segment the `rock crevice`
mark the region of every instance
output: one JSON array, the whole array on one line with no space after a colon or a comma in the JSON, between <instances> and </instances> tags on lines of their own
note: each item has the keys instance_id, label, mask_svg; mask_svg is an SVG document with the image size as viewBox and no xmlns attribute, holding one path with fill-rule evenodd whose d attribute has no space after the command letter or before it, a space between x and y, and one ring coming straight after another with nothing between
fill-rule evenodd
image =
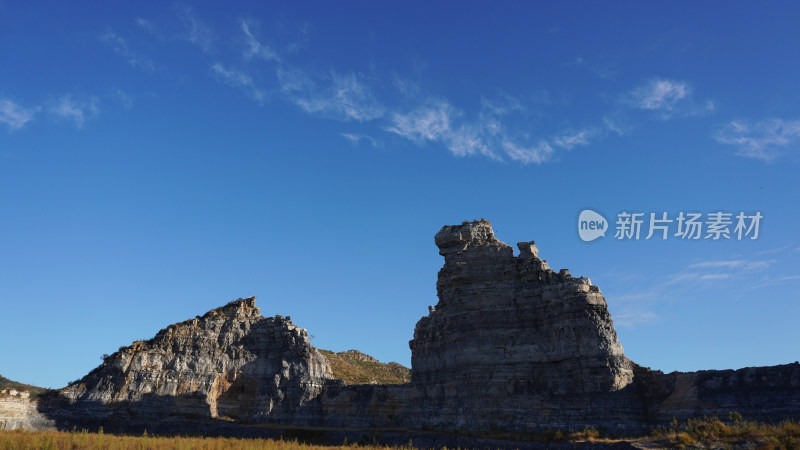
<instances>
[{"instance_id":1,"label":"rock crevice","mask_svg":"<svg viewBox=\"0 0 800 450\"><path fill-rule=\"evenodd\" d=\"M588 278L572 276L567 268L556 272L547 265L533 241L518 243L519 255L495 237L490 222L483 220L442 227L434 240L445 260L437 279L438 303L418 320L410 344L412 355L411 383L390 385L370 384L351 385L332 378L329 360L308 341L308 334L285 316L263 317L253 298L242 299L159 331L154 338L123 347L86 376L58 392L50 392L35 402L10 392L0 393L0 422L2 428L103 427L108 430L245 434L254 432L251 424L275 423L303 426L522 431L600 427L621 432L642 432L675 419L740 412L745 418L769 421L800 417L800 364L732 370L666 374L638 366L626 358L601 291ZM342 353L353 366L378 363L357 352Z\"/></svg>"}]
</instances>

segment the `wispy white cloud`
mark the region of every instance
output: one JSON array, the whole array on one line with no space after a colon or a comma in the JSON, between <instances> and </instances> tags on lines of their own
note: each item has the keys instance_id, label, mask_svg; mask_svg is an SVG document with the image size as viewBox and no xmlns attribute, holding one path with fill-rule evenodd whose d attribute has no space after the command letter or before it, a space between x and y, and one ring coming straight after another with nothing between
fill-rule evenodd
<instances>
[{"instance_id":1,"label":"wispy white cloud","mask_svg":"<svg viewBox=\"0 0 800 450\"><path fill-rule=\"evenodd\" d=\"M256 37L251 29L255 26L250 20L242 20L240 25L242 30L245 35L246 43L246 48L243 53L244 59L261 59L267 61L281 61L276 51L269 46L260 42Z\"/></svg>"},{"instance_id":2,"label":"wispy white cloud","mask_svg":"<svg viewBox=\"0 0 800 450\"><path fill-rule=\"evenodd\" d=\"M791 281L800 281L800 275L791 275L789 276L780 276L768 277L761 280L759 282L749 286L749 289L759 289Z\"/></svg>"},{"instance_id":3,"label":"wispy white cloud","mask_svg":"<svg viewBox=\"0 0 800 450\"><path fill-rule=\"evenodd\" d=\"M629 310L626 308L621 313L612 315L612 317L615 326L626 328L632 328L637 326L649 324L657 321L660 317L657 313L647 310Z\"/></svg>"},{"instance_id":4,"label":"wispy white cloud","mask_svg":"<svg viewBox=\"0 0 800 450\"><path fill-rule=\"evenodd\" d=\"M553 139L553 145L569 150L576 146L583 146L588 145L591 138L598 135L600 131L594 128L585 128L587 129L578 130L561 134L557 136Z\"/></svg>"},{"instance_id":5,"label":"wispy white cloud","mask_svg":"<svg viewBox=\"0 0 800 450\"><path fill-rule=\"evenodd\" d=\"M630 92L630 98L634 106L640 109L659 111L672 111L678 102L685 98L689 95L689 89L686 83L668 80L658 79L653 79L644 85L637 88Z\"/></svg>"},{"instance_id":6,"label":"wispy white cloud","mask_svg":"<svg viewBox=\"0 0 800 450\"><path fill-rule=\"evenodd\" d=\"M126 110L130 110L133 105L133 96L124 91L120 89L113 89L109 95L115 99L119 101Z\"/></svg>"},{"instance_id":7,"label":"wispy white cloud","mask_svg":"<svg viewBox=\"0 0 800 450\"><path fill-rule=\"evenodd\" d=\"M793 247L794 244L788 244L783 246L775 248L760 251L756 254L762 255L767 254L773 254L782 252L789 249Z\"/></svg>"},{"instance_id":8,"label":"wispy white cloud","mask_svg":"<svg viewBox=\"0 0 800 450\"><path fill-rule=\"evenodd\" d=\"M545 141L540 141L534 144L525 146L509 141L503 141L503 148L511 160L520 162L524 164L529 164L531 163L540 164L550 159L554 149Z\"/></svg>"},{"instance_id":9,"label":"wispy white cloud","mask_svg":"<svg viewBox=\"0 0 800 450\"><path fill-rule=\"evenodd\" d=\"M481 97L481 108L486 112L493 115L499 116L515 112L525 111L525 108L519 98L514 97L503 91L498 90L495 98Z\"/></svg>"},{"instance_id":10,"label":"wispy white cloud","mask_svg":"<svg viewBox=\"0 0 800 450\"><path fill-rule=\"evenodd\" d=\"M71 95L67 94L59 99L57 102L50 107L50 112L61 118L72 121L78 128L82 128L87 120L96 116L99 110L98 105L98 99L94 97L76 100Z\"/></svg>"},{"instance_id":11,"label":"wispy white cloud","mask_svg":"<svg viewBox=\"0 0 800 450\"><path fill-rule=\"evenodd\" d=\"M652 284L648 288L631 293L615 297L614 300L618 302L627 302L633 300L641 302L646 300L652 302L673 296L676 289L683 286L701 286L705 283L728 279L735 279L744 287L749 283L755 282L754 276L761 274L774 264L777 260L756 260L731 259L727 260L715 260L698 262L689 265L679 272L670 274Z\"/></svg>"},{"instance_id":12,"label":"wispy white cloud","mask_svg":"<svg viewBox=\"0 0 800 450\"><path fill-rule=\"evenodd\" d=\"M302 49L306 47L309 42L310 38L310 31L312 27L309 22L304 22L299 28L298 26L299 37L296 39L288 43L285 48L285 52L292 54L299 53Z\"/></svg>"},{"instance_id":13,"label":"wispy white cloud","mask_svg":"<svg viewBox=\"0 0 800 450\"><path fill-rule=\"evenodd\" d=\"M715 107L713 101L707 100L699 105L692 99L692 91L688 83L680 81L654 78L630 91L622 98L623 102L634 108L652 112L662 119L666 119L676 116L689 116L713 111Z\"/></svg>"},{"instance_id":14,"label":"wispy white cloud","mask_svg":"<svg viewBox=\"0 0 800 450\"><path fill-rule=\"evenodd\" d=\"M105 42L113 47L114 51L125 59L127 63L133 67L149 72L155 71L155 64L149 58L131 50L126 39L118 34L110 28L108 28L105 33L100 36L101 41Z\"/></svg>"},{"instance_id":15,"label":"wispy white cloud","mask_svg":"<svg viewBox=\"0 0 800 450\"><path fill-rule=\"evenodd\" d=\"M759 122L733 121L719 128L713 137L717 142L736 146L738 155L746 157L770 161L779 155L783 149L789 149L796 150L800 142L800 120L767 119Z\"/></svg>"},{"instance_id":16,"label":"wispy white cloud","mask_svg":"<svg viewBox=\"0 0 800 450\"><path fill-rule=\"evenodd\" d=\"M212 73L220 79L221 81L230 86L240 88L249 96L260 104L263 104L268 98L267 92L256 85L251 76L247 74L234 69L225 68L221 63L215 63L211 68Z\"/></svg>"},{"instance_id":17,"label":"wispy white cloud","mask_svg":"<svg viewBox=\"0 0 800 450\"><path fill-rule=\"evenodd\" d=\"M741 260L718 260L716 261L706 261L689 265L687 269L698 269L721 268L733 268L745 270L758 270L765 269L775 262L775 260L763 260L759 261Z\"/></svg>"},{"instance_id":18,"label":"wispy white cloud","mask_svg":"<svg viewBox=\"0 0 800 450\"><path fill-rule=\"evenodd\" d=\"M530 164L540 164L552 160L558 151L567 151L590 145L612 133L623 135L631 129L624 121L613 115L605 116L599 124L534 133L530 133L530 115L544 116L539 110L529 111L528 105L540 106L553 104L548 91L539 91L531 98L521 99L498 89L490 96L480 96L480 107L469 114L453 106L448 99L425 92L416 84L398 76L392 77L393 85L381 86L378 77L367 76L360 72L329 70L325 73L311 72L290 63L291 51L284 48L281 52L266 44L259 32L259 22L244 18L238 24L244 43L242 54L245 63L260 60L274 62L277 85L283 98L309 114L343 121L374 122L383 130L418 144L433 143L440 145L456 156L482 155L491 159ZM243 89L256 101L266 101L266 93L254 80L255 69L233 69L217 61L210 70L222 83ZM190 29L202 28L190 9L183 7ZM342 137L356 144L373 141L350 133L342 133ZM391 104L377 94L395 88L397 98ZM669 94L662 94L662 100L641 98L638 104L655 105L658 101L669 103Z\"/></svg>"},{"instance_id":19,"label":"wispy white cloud","mask_svg":"<svg viewBox=\"0 0 800 450\"><path fill-rule=\"evenodd\" d=\"M586 70L592 73L599 78L606 80L612 79L616 76L617 72L612 66L605 64L588 63L582 56L577 56L565 64L569 67L578 68Z\"/></svg>"},{"instance_id":20,"label":"wispy white cloud","mask_svg":"<svg viewBox=\"0 0 800 450\"><path fill-rule=\"evenodd\" d=\"M731 274L725 273L720 273L716 274L709 274L701 275L700 278L702 280L715 280L726 279L731 277Z\"/></svg>"},{"instance_id":21,"label":"wispy white cloud","mask_svg":"<svg viewBox=\"0 0 800 450\"><path fill-rule=\"evenodd\" d=\"M447 139L451 132L451 117L461 114L445 101L438 100L429 105L422 106L406 113L394 113L391 118L391 124L385 130L411 140L417 143L422 143L426 141L442 141Z\"/></svg>"},{"instance_id":22,"label":"wispy white cloud","mask_svg":"<svg viewBox=\"0 0 800 450\"><path fill-rule=\"evenodd\" d=\"M607 130L620 136L623 136L628 134L633 130L633 126L623 117L617 113L612 113L604 116L602 120L604 126Z\"/></svg>"},{"instance_id":23,"label":"wispy white cloud","mask_svg":"<svg viewBox=\"0 0 800 450\"><path fill-rule=\"evenodd\" d=\"M351 143L355 146L359 145L361 142L365 142L371 146L375 148L379 148L383 147L383 143L380 141L370 136L362 134L350 133L340 133L340 135Z\"/></svg>"},{"instance_id":24,"label":"wispy white cloud","mask_svg":"<svg viewBox=\"0 0 800 450\"><path fill-rule=\"evenodd\" d=\"M449 151L456 156L468 156L480 154L495 159L500 159L492 149L490 149L484 138L480 137L481 129L473 125L467 124L463 124L458 127L449 131L445 141Z\"/></svg>"},{"instance_id":25,"label":"wispy white cloud","mask_svg":"<svg viewBox=\"0 0 800 450\"><path fill-rule=\"evenodd\" d=\"M176 5L178 17L183 26L183 30L178 35L179 38L196 45L206 52L210 51L213 45L214 35L212 29L197 17L193 9L189 6L182 4Z\"/></svg>"},{"instance_id":26,"label":"wispy white cloud","mask_svg":"<svg viewBox=\"0 0 800 450\"><path fill-rule=\"evenodd\" d=\"M500 134L500 130L491 127L487 128L484 124L463 122L459 124L455 122L464 114L450 105L446 100L429 100L424 104L402 113L396 112L391 115L390 124L383 129L387 131L410 140L418 144L429 142L436 142L442 144L455 156L469 156L479 154L495 159L500 159L496 152L490 148L489 139L496 140L492 134Z\"/></svg>"},{"instance_id":27,"label":"wispy white cloud","mask_svg":"<svg viewBox=\"0 0 800 450\"><path fill-rule=\"evenodd\" d=\"M156 36L160 36L160 33L157 27L149 20L142 18L135 18L135 24L150 34Z\"/></svg>"},{"instance_id":28,"label":"wispy white cloud","mask_svg":"<svg viewBox=\"0 0 800 450\"><path fill-rule=\"evenodd\" d=\"M556 148L569 150L577 146L588 145L592 139L601 137L604 133L601 129L594 127L566 131L551 137L532 137L525 133L512 133L504 123L506 114L525 110L514 97L503 96L503 103L482 99L482 110L476 117L470 118L463 112L454 107L444 99L433 100L427 99L423 104L404 112L396 112L390 115L390 123L385 130L408 139L416 143L437 142L443 145L455 156L483 155L495 160L508 160L525 164L541 164L552 159Z\"/></svg>"},{"instance_id":29,"label":"wispy white cloud","mask_svg":"<svg viewBox=\"0 0 800 450\"><path fill-rule=\"evenodd\" d=\"M638 288L618 295L606 293L610 305L619 308L620 313L611 315L616 324L630 327L642 324L660 318L656 312L663 311L659 305L679 299L691 299L702 302L703 297L693 297L696 293L711 289L718 291L725 288L738 292L796 279L800 279L800 276L774 277L769 269L776 261L770 260L721 259L705 261L687 265L681 271L663 276L643 285L639 281L633 282L626 279L624 285L637 284Z\"/></svg>"},{"instance_id":30,"label":"wispy white cloud","mask_svg":"<svg viewBox=\"0 0 800 450\"><path fill-rule=\"evenodd\" d=\"M361 122L373 120L383 116L386 109L376 97L369 85L364 82L362 77L353 73L341 74L333 71L327 76L315 78L303 71L295 68L278 68L278 78L282 90L289 100L308 113L314 114L346 121L353 120Z\"/></svg>"},{"instance_id":31,"label":"wispy white cloud","mask_svg":"<svg viewBox=\"0 0 800 450\"><path fill-rule=\"evenodd\" d=\"M10 132L12 132L19 129L32 120L40 108L24 108L10 100L6 99L2 99L0 102L0 123L3 123L7 125Z\"/></svg>"}]
</instances>

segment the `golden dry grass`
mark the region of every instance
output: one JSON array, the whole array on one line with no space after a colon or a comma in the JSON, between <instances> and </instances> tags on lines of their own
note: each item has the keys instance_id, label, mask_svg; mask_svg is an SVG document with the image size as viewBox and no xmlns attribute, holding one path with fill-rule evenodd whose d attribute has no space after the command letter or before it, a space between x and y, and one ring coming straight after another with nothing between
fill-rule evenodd
<instances>
[{"instance_id":1,"label":"golden dry grass","mask_svg":"<svg viewBox=\"0 0 800 450\"><path fill-rule=\"evenodd\" d=\"M744 420L739 413L731 413L726 422L717 417L692 418L682 423L674 420L670 426L657 428L652 432L653 437L664 439L673 447L682 448L688 446L711 447L728 447L747 446L753 448L784 449L800 449L800 422L791 420L782 421L774 424L768 424Z\"/></svg>"},{"instance_id":2,"label":"golden dry grass","mask_svg":"<svg viewBox=\"0 0 800 450\"><path fill-rule=\"evenodd\" d=\"M247 439L216 437L168 437L146 436L121 436L99 433L89 433L85 430L72 432L56 431L16 431L0 431L0 450L40 449L42 450L59 449L126 450L147 450L151 449L170 450L196 449L200 450L255 449L263 450L284 449L322 449L329 450L338 448L345 449L355 448L352 446L339 446L335 447L304 444L300 442L271 439ZM359 446L358 449L383 449L389 447Z\"/></svg>"}]
</instances>

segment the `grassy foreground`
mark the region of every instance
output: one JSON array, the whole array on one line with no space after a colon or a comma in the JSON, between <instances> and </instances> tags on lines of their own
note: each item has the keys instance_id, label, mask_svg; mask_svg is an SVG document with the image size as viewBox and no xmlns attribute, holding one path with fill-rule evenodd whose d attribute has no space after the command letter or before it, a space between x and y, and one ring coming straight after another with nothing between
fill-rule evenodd
<instances>
[{"instance_id":1,"label":"grassy foreground","mask_svg":"<svg viewBox=\"0 0 800 450\"><path fill-rule=\"evenodd\" d=\"M622 438L609 437L592 428L575 431L548 430L525 436L483 436L479 433L474 437L489 437L541 443L546 446L558 447L566 443L599 444L610 444L627 442L638 448L646 449L661 448L700 449L705 448L800 449L800 421L784 421L773 425L744 420L738 413L731 413L726 421L714 417L694 418L682 423L675 421L668 426L655 428L649 436ZM158 437L145 434L141 436L123 436L104 434L101 430L98 434L85 431L0 431L0 450L13 449L90 449L104 450L189 449L214 450L237 449L366 449L409 448L366 445L354 443L337 446L324 446L308 444L294 440L212 437Z\"/></svg>"},{"instance_id":2,"label":"grassy foreground","mask_svg":"<svg viewBox=\"0 0 800 450\"><path fill-rule=\"evenodd\" d=\"M172 450L194 449L207 450L248 449L323 449L330 450L334 448L350 449L355 446L326 447L304 444L300 442L268 439L246 439L215 437L161 437L144 435L140 436L122 436L99 433L89 433L85 430L72 432L56 431L16 431L0 431L0 450L39 449L45 450L56 449L129 450L167 449ZM387 447L359 446L358 449L383 449Z\"/></svg>"},{"instance_id":3,"label":"grassy foreground","mask_svg":"<svg viewBox=\"0 0 800 450\"><path fill-rule=\"evenodd\" d=\"M738 448L742 447L772 449L800 449L800 422L789 420L773 424L768 424L744 420L740 414L734 412L729 415L728 420L724 422L719 417L707 417L690 419L684 423L680 423L674 420L670 426L656 428L652 433L652 437L656 439L663 439L670 447L679 448Z\"/></svg>"}]
</instances>

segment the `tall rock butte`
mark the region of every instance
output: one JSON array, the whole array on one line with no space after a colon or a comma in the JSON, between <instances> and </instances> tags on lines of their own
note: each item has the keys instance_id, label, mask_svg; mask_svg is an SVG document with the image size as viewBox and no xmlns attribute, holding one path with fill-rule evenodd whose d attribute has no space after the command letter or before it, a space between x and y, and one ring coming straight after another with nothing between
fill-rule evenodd
<instances>
[{"instance_id":1,"label":"tall rock butte","mask_svg":"<svg viewBox=\"0 0 800 450\"><path fill-rule=\"evenodd\" d=\"M83 378L36 401L0 392L0 428L103 428L109 431L188 433L251 435L265 432L264 424L333 428L353 428L528 431L555 428L601 427L624 433L638 433L671 420L706 415L725 417L734 410L749 419L769 421L800 417L800 364L666 374L636 365L625 357L600 290L585 277L574 277L565 269L555 273L540 257L533 242L518 243L518 257L511 247L496 239L489 222L482 220L443 227L434 239L445 262L437 278L438 303L417 323L410 345L412 354L412 382L404 385L348 385L332 378L327 358L309 343L306 332L282 316L262 317L254 298L240 299L195 318L167 327L149 341L138 341L105 358L102 364Z\"/></svg>"},{"instance_id":2,"label":"tall rock butte","mask_svg":"<svg viewBox=\"0 0 800 450\"><path fill-rule=\"evenodd\" d=\"M515 257L510 246L496 239L489 221L482 220L455 226L445 226L434 238L445 263L438 275L437 289L439 302L429 315L418 320L411 343L413 384L422 392L422 405L425 416L444 425L480 424L486 426L504 426L523 427L530 423L529 412L549 412L555 426L561 421L558 401L581 396L589 397L621 390L633 381L633 372L613 327L604 297L588 278L571 276L566 269L557 274L540 258L534 242L518 242L519 256ZM533 408L534 404L542 404L545 408Z\"/></svg>"}]
</instances>

